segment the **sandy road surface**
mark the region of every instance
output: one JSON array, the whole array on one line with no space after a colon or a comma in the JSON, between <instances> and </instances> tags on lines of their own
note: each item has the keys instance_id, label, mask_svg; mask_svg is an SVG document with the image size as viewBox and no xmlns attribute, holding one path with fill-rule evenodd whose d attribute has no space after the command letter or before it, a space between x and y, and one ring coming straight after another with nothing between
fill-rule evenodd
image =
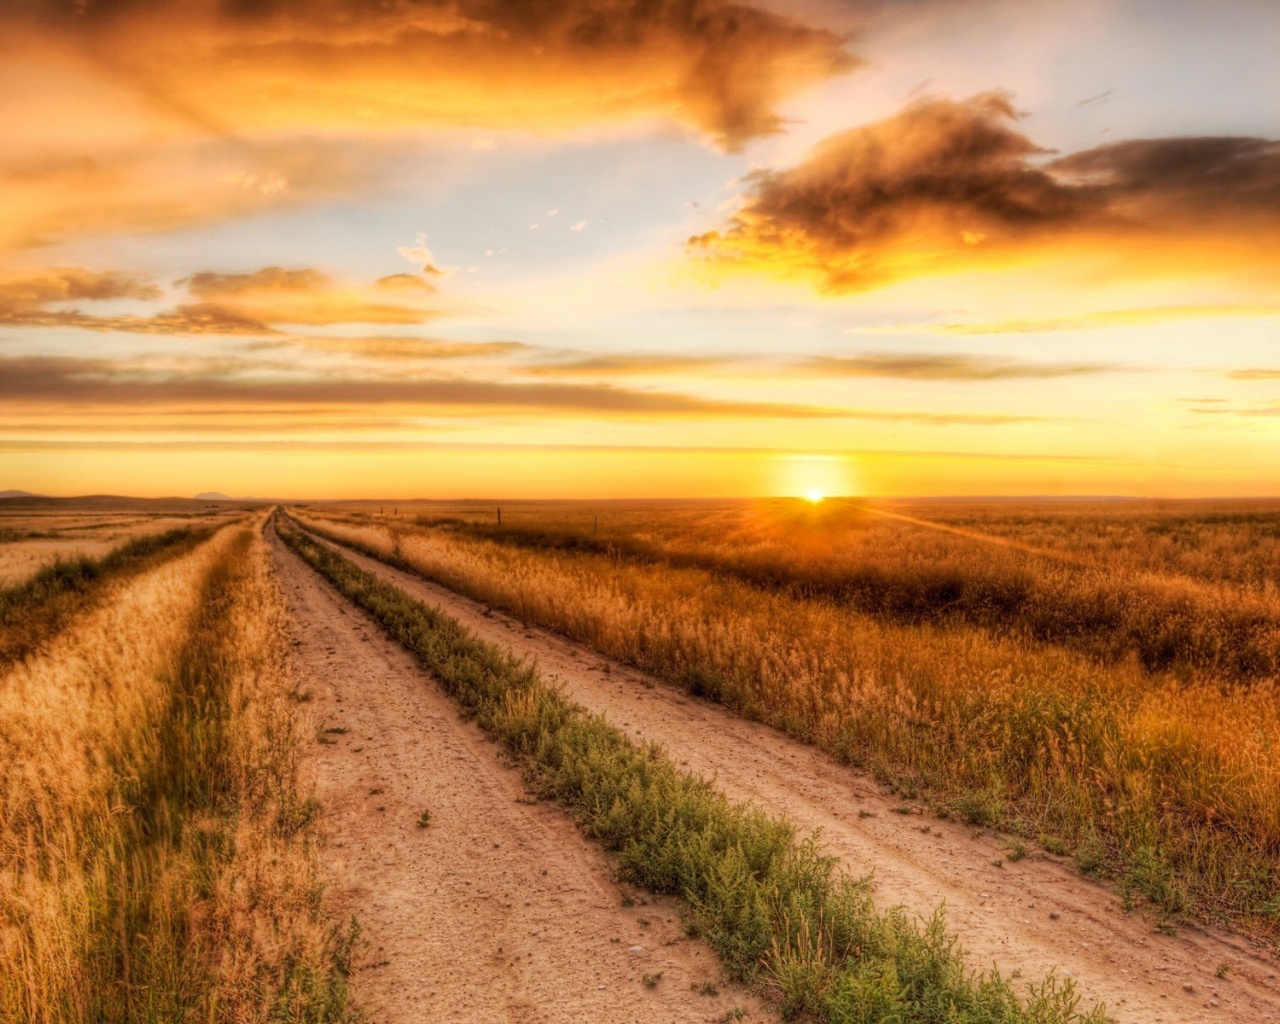
<instances>
[{"instance_id":1,"label":"sandy road surface","mask_svg":"<svg viewBox=\"0 0 1280 1024\"><path fill-rule=\"evenodd\" d=\"M499 764L498 749L473 725L462 723L452 704L400 646L387 639L371 618L346 602L272 535L273 553L292 624L294 685L312 696L319 732L317 794L325 813L326 863L339 916L356 915L368 944L352 987L372 1024L500 1024L614 1024L712 1021L741 1006L755 1023L777 1020L754 997L723 981L717 957L705 944L684 937L673 905L661 899L626 909L604 856L555 806L527 802L519 774ZM427 829L416 824L424 808L432 813ZM695 992L707 982L720 991L714 996ZM661 980L647 988L642 977L661 973Z\"/></svg>"},{"instance_id":2,"label":"sandy road surface","mask_svg":"<svg viewBox=\"0 0 1280 1024\"><path fill-rule=\"evenodd\" d=\"M529 626L414 575L403 573L340 545L331 545L359 564L455 617L479 636L537 661L547 679L558 682L568 696L636 736L662 743L679 762L716 782L732 798L750 799L797 822L804 829L822 828L823 844L858 874L874 871L879 901L926 915L945 901L949 926L958 933L975 966L997 964L1005 974L1018 970L1022 978L1036 981L1052 968L1075 979L1086 1006L1102 1002L1122 1024L1217 1022L1228 1024L1280 1024L1280 962L1238 938L1216 932L1182 929L1175 937L1162 934L1141 914L1126 914L1108 888L1082 879L1066 861L1039 852L1009 863L1007 840L928 815L897 813L902 804L871 781L774 729L742 719L719 705L692 697L552 632ZM1230 965L1225 978L1215 976L1223 963Z\"/></svg>"}]
</instances>

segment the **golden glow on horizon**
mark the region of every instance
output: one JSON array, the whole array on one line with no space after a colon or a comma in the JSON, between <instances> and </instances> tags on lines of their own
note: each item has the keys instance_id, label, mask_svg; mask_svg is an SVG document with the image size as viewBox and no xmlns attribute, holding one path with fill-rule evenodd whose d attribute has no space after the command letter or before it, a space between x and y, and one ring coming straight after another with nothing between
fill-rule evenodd
<instances>
[{"instance_id":1,"label":"golden glow on horizon","mask_svg":"<svg viewBox=\"0 0 1280 1024\"><path fill-rule=\"evenodd\" d=\"M829 497L858 495L863 490L857 485L853 461L847 456L824 454L805 454L775 457L773 494L780 496L798 496L815 506Z\"/></svg>"}]
</instances>

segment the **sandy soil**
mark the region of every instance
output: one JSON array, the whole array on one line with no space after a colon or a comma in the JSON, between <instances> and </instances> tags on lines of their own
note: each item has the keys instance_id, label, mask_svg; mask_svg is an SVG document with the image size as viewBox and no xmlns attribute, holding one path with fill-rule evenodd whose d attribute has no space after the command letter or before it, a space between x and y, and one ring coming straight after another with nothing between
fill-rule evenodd
<instances>
[{"instance_id":1,"label":"sandy soil","mask_svg":"<svg viewBox=\"0 0 1280 1024\"><path fill-rule=\"evenodd\" d=\"M718 704L699 700L558 635L519 622L435 584L342 548L347 557L452 615L481 637L536 661L548 679L558 682L568 696L639 738L661 742L675 758L695 772L713 778L730 797L752 800L792 819L804 829L821 829L824 845L858 875L873 872L881 905L899 904L925 916L944 903L950 928L958 933L975 966L998 965L1003 972L1036 981L1051 969L1074 979L1086 1005L1102 1002L1124 1024L1224 1021L1234 1024L1280 1023L1280 962L1239 938L1215 931L1180 929L1174 937L1161 933L1144 914L1124 912L1114 892L1081 877L1067 861L1036 850L1019 862L1008 861L1009 839L918 812L903 814L904 805L870 779L771 728L742 719ZM1215 975L1222 964L1230 965L1224 978Z\"/></svg>"},{"instance_id":2,"label":"sandy soil","mask_svg":"<svg viewBox=\"0 0 1280 1024\"><path fill-rule=\"evenodd\" d=\"M453 705L399 645L387 639L371 618L349 604L273 537L273 553L292 622L293 670L297 691L310 694L318 723L317 785L327 837L325 859L339 916L356 915L367 943L352 988L373 1024L492 1022L606 1024L713 1021L741 1006L755 1022L777 1020L753 996L725 982L713 950L684 936L672 902L650 898L627 908L603 853L556 807L530 801L517 772L500 765L499 752L474 725L461 722ZM417 825L423 810L431 811L428 828ZM719 994L703 995L697 991L710 982ZM662 975L651 988L643 978Z\"/></svg>"}]
</instances>

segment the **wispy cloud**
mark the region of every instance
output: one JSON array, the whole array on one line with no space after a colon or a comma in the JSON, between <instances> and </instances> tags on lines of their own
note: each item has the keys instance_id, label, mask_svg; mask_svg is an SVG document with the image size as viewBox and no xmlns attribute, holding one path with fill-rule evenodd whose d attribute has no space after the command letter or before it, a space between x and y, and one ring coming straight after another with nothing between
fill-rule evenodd
<instances>
[{"instance_id":1,"label":"wispy cloud","mask_svg":"<svg viewBox=\"0 0 1280 1024\"><path fill-rule=\"evenodd\" d=\"M0 277L0 325L35 328L75 328L92 331L182 335L207 334L248 335L276 335L284 324L315 326L360 323L416 326L440 315L434 304L435 286L419 275L396 274L367 285L341 284L315 268L292 269L268 267L246 273L199 272L176 282L197 301L178 304L175 309L144 313L96 313L66 306L70 303L126 299L149 301L161 298L161 290L144 277L118 272L95 272L79 268L59 268L31 274Z\"/></svg>"},{"instance_id":2,"label":"wispy cloud","mask_svg":"<svg viewBox=\"0 0 1280 1024\"><path fill-rule=\"evenodd\" d=\"M846 410L797 404L721 400L661 392L629 390L603 385L516 383L470 379L410 379L382 377L326 377L211 375L179 372L159 373L106 360L53 357L19 357L0 361L0 397L10 402L133 405L178 405L264 404L380 406L394 405L436 411L535 410L627 416L708 418L745 417L808 419L857 415Z\"/></svg>"},{"instance_id":3,"label":"wispy cloud","mask_svg":"<svg viewBox=\"0 0 1280 1024\"><path fill-rule=\"evenodd\" d=\"M985 381L1019 379L1047 379L1097 374L1124 369L1119 364L1097 363L1060 363L1027 361L1013 358L950 353L890 354L881 353L841 357L816 357L804 365L823 374L860 377L881 377L931 381Z\"/></svg>"},{"instance_id":4,"label":"wispy cloud","mask_svg":"<svg viewBox=\"0 0 1280 1024\"><path fill-rule=\"evenodd\" d=\"M704 370L725 369L741 362L741 357L690 356L675 354L638 354L618 353L598 355L571 355L566 357L547 359L524 367L525 372L536 375L555 376L632 376L685 374Z\"/></svg>"},{"instance_id":5,"label":"wispy cloud","mask_svg":"<svg viewBox=\"0 0 1280 1024\"><path fill-rule=\"evenodd\" d=\"M272 348L296 347L313 351L354 355L374 360L417 361L488 359L517 355L531 351L531 346L517 341L463 342L429 338L386 336L340 337L308 335L290 335L261 343Z\"/></svg>"},{"instance_id":6,"label":"wispy cloud","mask_svg":"<svg viewBox=\"0 0 1280 1024\"><path fill-rule=\"evenodd\" d=\"M767 419L790 420L839 419L879 422L912 422L937 426L963 425L994 426L1043 420L1047 417L997 413L944 412L833 407L766 401L716 399L677 393L622 388L607 384L527 383L463 378L362 376L300 376L296 374L266 373L249 361L207 364L204 370L157 369L154 364L62 357L25 356L0 360L0 398L14 406L65 409L71 407L178 407L196 411L232 406L247 414L260 407L322 407L326 409L397 408L405 414L472 415L478 410L552 413L650 419Z\"/></svg>"},{"instance_id":7,"label":"wispy cloud","mask_svg":"<svg viewBox=\"0 0 1280 1024\"><path fill-rule=\"evenodd\" d=\"M1190 320L1223 319L1280 318L1280 305L1248 304L1201 304L1106 310L1061 316L1036 318L1020 318L989 322L964 323L956 322L923 326L922 331L961 335L1029 334L1071 331L1087 331L1121 327L1140 327L1163 323L1176 323Z\"/></svg>"}]
</instances>

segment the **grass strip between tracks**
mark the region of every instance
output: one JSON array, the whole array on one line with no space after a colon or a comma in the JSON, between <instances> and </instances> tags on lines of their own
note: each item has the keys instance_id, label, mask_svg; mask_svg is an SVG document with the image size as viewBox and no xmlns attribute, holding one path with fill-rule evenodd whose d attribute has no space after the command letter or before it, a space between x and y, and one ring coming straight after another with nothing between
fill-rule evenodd
<instances>
[{"instance_id":1,"label":"grass strip between tracks","mask_svg":"<svg viewBox=\"0 0 1280 1024\"><path fill-rule=\"evenodd\" d=\"M900 909L876 910L865 882L846 875L813 838L798 840L794 824L747 804L733 804L705 780L679 769L660 747L636 745L601 717L584 712L542 681L534 667L475 637L458 622L369 573L281 517L277 530L286 543L342 594L367 611L437 677L449 696L510 754L534 792L569 809L584 832L616 855L619 877L654 892L675 894L685 900L687 926L716 949L730 974L751 983L776 1002L785 1016L807 1016L821 1021L908 1024L1058 1024L1108 1021L1101 1008L1083 1012L1071 983L1050 976L1021 995L1000 974L971 971L939 912L921 928Z\"/></svg>"},{"instance_id":2,"label":"grass strip between tracks","mask_svg":"<svg viewBox=\"0 0 1280 1024\"><path fill-rule=\"evenodd\" d=\"M127 541L99 558L80 556L68 559L59 559L19 585L0 591L0 668L27 656L60 631L77 615L95 605L108 582L131 577L190 550L213 533L213 529L180 527L158 534L143 536Z\"/></svg>"}]
</instances>

